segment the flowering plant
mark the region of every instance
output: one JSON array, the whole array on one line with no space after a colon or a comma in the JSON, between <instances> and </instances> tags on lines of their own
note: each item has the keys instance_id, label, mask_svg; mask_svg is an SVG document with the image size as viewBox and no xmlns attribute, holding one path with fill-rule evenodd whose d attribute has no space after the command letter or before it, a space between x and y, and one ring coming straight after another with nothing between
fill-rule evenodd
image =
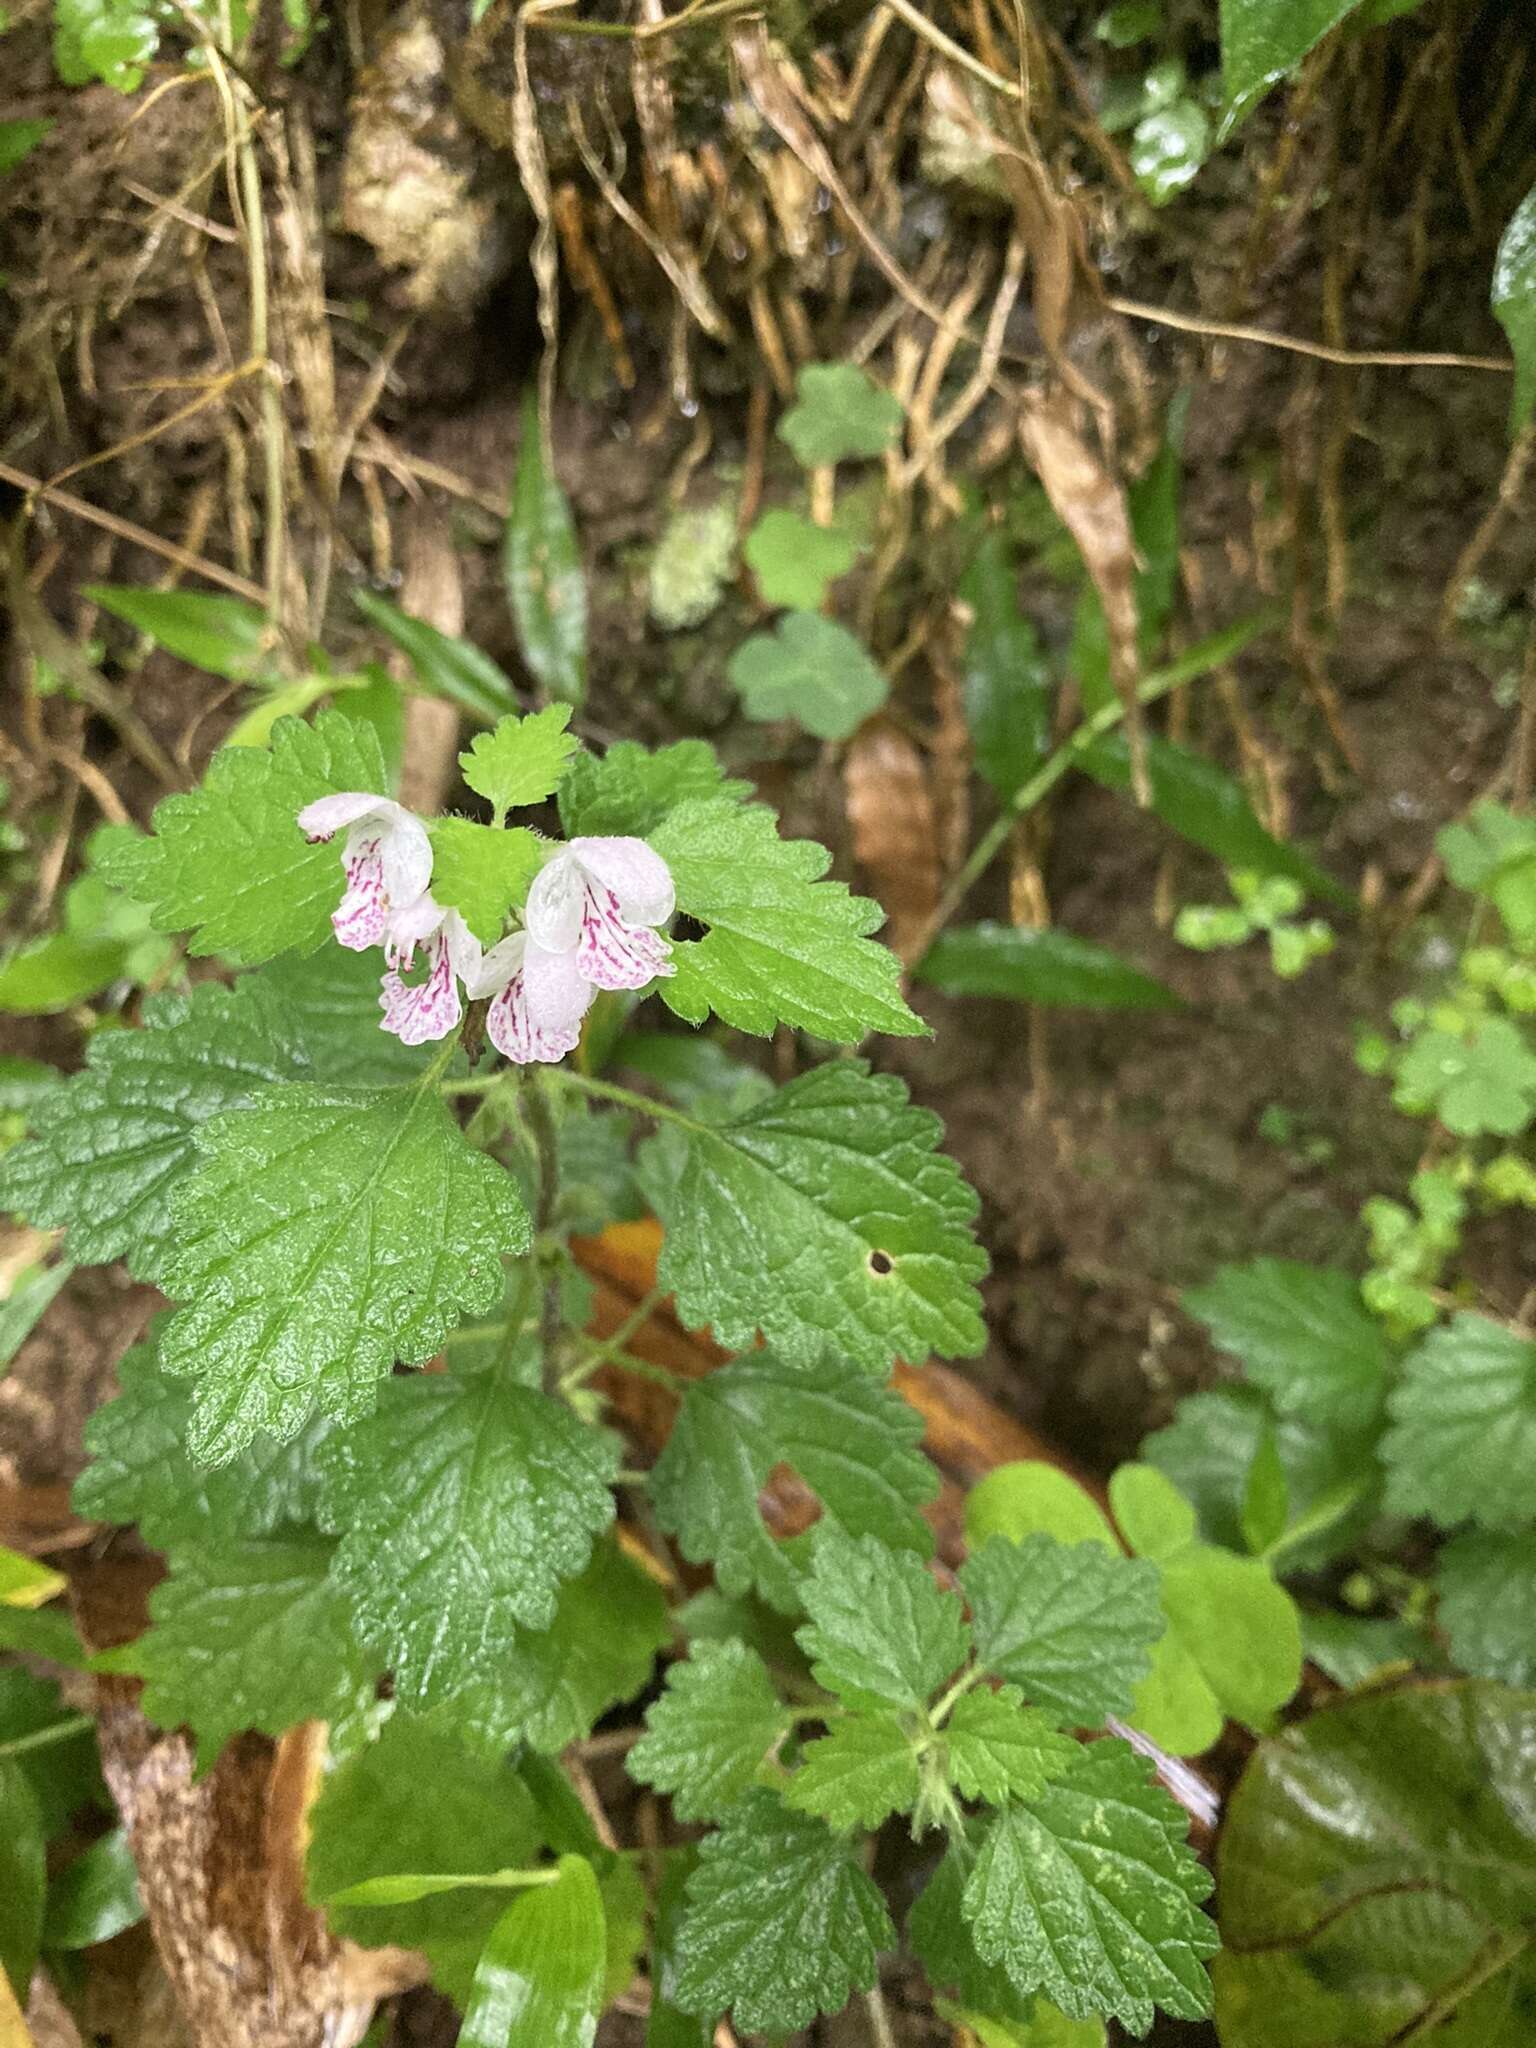
<instances>
[{"instance_id":1,"label":"flowering plant","mask_svg":"<svg viewBox=\"0 0 1536 2048\"><path fill-rule=\"evenodd\" d=\"M1160 1707L1153 1650L1170 1626L1158 1543L991 1520L954 1576L935 1568L920 1420L891 1384L893 1361L973 1355L983 1342L974 1197L898 1079L837 1055L775 1088L720 1037L657 1030L651 995L684 1025L803 1033L823 1049L920 1031L872 905L826 877L826 851L788 840L702 743L580 751L559 706L483 733L460 763L490 817L418 818L392 798L373 729L334 711L276 723L269 750L224 748L199 787L104 845L102 868L189 951L240 970L146 1002L141 1029L104 1034L0 1168L0 1203L68 1233L76 1260L120 1260L171 1300L90 1427L80 1512L136 1525L170 1560L147 1633L114 1661L143 1678L146 1714L191 1729L205 1761L238 1731L325 1722L330 1764L310 1821L309 1888L339 1935L420 1950L476 2042L583 2040L647 1956L652 2041L704 2042L727 2011L741 2032L787 2033L871 1986L897 1931L864 1857L866 1835L895 1815L944 1848L905 1934L938 1992L977 2029L1129 2025L1208 2009L1206 1879L1133 1731ZM707 1837L651 1853L600 1841L554 1760L612 1708L651 1693L628 1770ZM655 1290L602 1336L575 1237L650 1211L662 1228ZM691 1382L644 1349L647 1320L659 1301L735 1357ZM763 1488L784 1464L816 1499L815 1530L789 1537L765 1519ZM631 1428L622 1386L661 1380L676 1417L659 1451ZM534 1984L533 2031L496 2031L508 1972ZM564 840L508 818L554 801ZM687 1599L684 1569L711 1566L715 1591Z\"/></svg>"}]
</instances>

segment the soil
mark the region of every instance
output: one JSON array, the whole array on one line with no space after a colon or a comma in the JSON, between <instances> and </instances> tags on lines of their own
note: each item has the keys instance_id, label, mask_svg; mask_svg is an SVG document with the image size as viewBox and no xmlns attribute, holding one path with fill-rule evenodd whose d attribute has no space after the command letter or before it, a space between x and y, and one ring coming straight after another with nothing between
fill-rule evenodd
<instances>
[{"instance_id":1,"label":"soil","mask_svg":"<svg viewBox=\"0 0 1536 2048\"><path fill-rule=\"evenodd\" d=\"M874 1049L945 1122L948 1144L982 1196L990 1343L975 1371L999 1401L1098 1472L1129 1456L1180 1395L1223 1372L1178 1297L1229 1258L1359 1259L1359 1204L1412 1172L1422 1135L1352 1063L1353 1032L1434 972L1437 909L1403 920L1437 832L1502 770L1515 728L1508 673L1533 601L1530 505L1495 533L1458 632L1441 632L1441 593L1496 494L1507 452L1505 380L1440 370L1341 372L1266 350L1135 327L1131 340L1152 399L1193 386L1181 515L1186 590L1199 593L1200 629L1302 588L1321 653L1279 633L1241 663L1243 708L1271 765L1283 821L1367 907L1337 917L1337 948L1293 984L1276 980L1261 949L1196 955L1171 938L1172 907L1222 898L1221 873L1124 799L1077 780L1052 804L1040 875L1056 923L1129 956L1186 999L1177 1014L1056 1014L1034 1028L1019 1006L916 995L934 1037ZM339 662L366 649L346 582L398 578L401 528L427 503L453 535L466 635L523 677L494 547L540 337L515 174L429 64L403 117L440 221L473 202L485 242L392 268L355 232L373 219L347 182L349 133L401 99L398 75L375 68L354 82L337 33L271 88L312 128L342 417L402 321L409 322L369 427L371 472L353 466L331 521L306 478L293 519L301 544L330 521L339 569L323 631ZM752 346L692 342L683 378L671 288L587 189L587 231L612 272L637 379L622 390L590 302L567 296L564 381L552 417L557 466L581 530L592 593L592 692L580 720L589 738L709 736L858 882L836 762L786 731L741 723L723 662L760 613L742 588L699 630L665 634L646 615L645 562L674 504L738 487L751 464ZM0 115L47 113L58 126L11 180L3 269L24 281L10 367L5 458L41 477L142 434L170 380L207 376L211 305L241 350L245 273L231 240L163 231L153 252L129 191L178 192L221 147L211 95L199 88L141 103L53 82L42 26L26 17L8 34ZM1367 168L1352 147L1351 81L1393 105L1411 88L1418 30L1396 24L1370 77L1327 78L1295 117L1302 139L1271 236L1252 248L1255 194L1284 139L1273 105L1168 218L1093 196L1091 232L1116 292L1305 335L1322 331L1324 278L1337 258L1350 345L1496 351L1485 295L1492 236L1530 180L1530 119L1510 131L1507 175L1475 221L1438 184L1426 200L1408 146ZM151 1303L119 1276L84 1272L62 1294L0 1387L0 1485L68 1480L80 1467L80 1430ZM240 393L72 481L100 508L258 576L248 399ZM195 773L233 715L223 687L156 653L137 666L114 635L115 677L171 758ZM166 565L131 542L42 509L30 559L41 596L68 628L94 623L75 593L87 581L154 582ZM32 763L24 708L4 714L4 761L26 830L45 843L73 796ZM1487 1298L1513 1309L1536 1281L1530 1234L1506 1224L1475 1237L1469 1256ZM90 717L74 738L140 818L160 792L108 723ZM931 246L933 194L889 184L882 217L904 262ZM822 287L846 258L812 192L797 258L763 258ZM1189 737L1231 765L1241 754L1231 706L1202 683L1189 695ZM950 463L1002 502L1028 480L977 431ZM1069 639L1073 594L1031 567L1021 593L1048 644ZM902 2048L952 2039L898 1979L887 1988ZM392 2039L426 2048L444 2039L441 2003L420 1992L403 2001ZM14 1049L75 1065L81 1039L67 1019L18 1029ZM934 678L920 659L903 672L899 711L918 732L931 728ZM1465 130L1485 119L1499 66L1466 64L1457 81ZM828 355L889 295L862 271L845 321L817 337ZM1311 150L1327 155L1349 230L1340 257ZM821 2048L856 2048L868 2031L860 2007L816 2032ZM955 201L941 225L983 246L998 226ZM949 595L914 565L892 588L919 609ZM709 139L709 79L690 81L689 148ZM1006 883L995 873L966 913L1007 916ZM604 2048L639 2048L640 2025L619 2015L604 2026ZM1325 606L1329 522L1350 574ZM219 181L203 178L195 212L230 220ZM37 912L20 890L5 914L20 931ZM1039 351L1032 320L1018 314L1009 341ZM1512 33L1506 12L1484 8L1480 33ZM1260 1131L1276 1108L1291 1119L1284 1144ZM880 615L885 653L902 641L903 620ZM769 446L768 496L787 481ZM566 137L556 177L580 171ZM302 445L302 392L288 406Z\"/></svg>"}]
</instances>

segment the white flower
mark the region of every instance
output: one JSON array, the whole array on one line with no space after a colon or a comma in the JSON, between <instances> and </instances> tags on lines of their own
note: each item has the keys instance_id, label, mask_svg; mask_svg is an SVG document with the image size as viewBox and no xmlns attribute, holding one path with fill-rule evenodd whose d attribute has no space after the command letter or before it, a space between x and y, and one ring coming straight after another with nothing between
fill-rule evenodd
<instances>
[{"instance_id":1,"label":"white flower","mask_svg":"<svg viewBox=\"0 0 1536 2048\"><path fill-rule=\"evenodd\" d=\"M656 976L673 974L669 942L652 928L666 922L675 909L675 890L665 861L640 839L623 837L574 838L542 870L530 888L525 915L528 936L535 946L552 955L573 955L581 979L604 990L639 989Z\"/></svg>"},{"instance_id":2,"label":"white flower","mask_svg":"<svg viewBox=\"0 0 1536 2048\"><path fill-rule=\"evenodd\" d=\"M526 932L508 938L486 956L482 975L472 994L496 992L487 1012L486 1030L494 1046L516 1064L556 1063L579 1044L582 1021L597 992L595 985L581 974L575 951L551 952L534 942Z\"/></svg>"},{"instance_id":3,"label":"white flower","mask_svg":"<svg viewBox=\"0 0 1536 2048\"><path fill-rule=\"evenodd\" d=\"M382 1027L410 1046L441 1039L457 1028L463 1013L459 985L462 979L472 995L490 992L475 985L485 956L457 910L444 911L428 894L416 907L417 918L431 917L427 929L408 934L392 934L385 951L392 967L381 980ZM411 968L418 944L425 951L427 971L423 981L407 986L397 968Z\"/></svg>"},{"instance_id":4,"label":"white flower","mask_svg":"<svg viewBox=\"0 0 1536 2048\"><path fill-rule=\"evenodd\" d=\"M350 950L360 951L384 943L393 963L398 955L408 961L413 949L442 917L427 895L432 869L432 842L422 821L388 797L350 791L322 798L298 813L298 826L313 843L329 841L343 827L350 827L341 856L348 887L331 920L337 940Z\"/></svg>"}]
</instances>

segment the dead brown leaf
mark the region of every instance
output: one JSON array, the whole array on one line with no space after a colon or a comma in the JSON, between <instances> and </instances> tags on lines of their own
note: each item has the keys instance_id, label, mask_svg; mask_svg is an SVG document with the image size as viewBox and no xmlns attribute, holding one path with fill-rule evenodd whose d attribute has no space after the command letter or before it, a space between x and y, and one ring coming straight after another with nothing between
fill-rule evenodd
<instances>
[{"instance_id":1,"label":"dead brown leaf","mask_svg":"<svg viewBox=\"0 0 1536 2048\"><path fill-rule=\"evenodd\" d=\"M846 803L856 859L887 916L887 940L903 961L909 964L921 946L938 904L941 883L939 828L926 766L918 746L891 720L876 717L860 728L847 749L843 767Z\"/></svg>"},{"instance_id":2,"label":"dead brown leaf","mask_svg":"<svg viewBox=\"0 0 1536 2048\"><path fill-rule=\"evenodd\" d=\"M1137 604L1135 590L1136 557L1124 489L1086 436L1083 407L1063 385L1044 393L1027 393L1021 404L1019 439L1052 505L1077 544L1103 607L1108 633L1111 678L1124 709L1135 795L1143 807L1151 800L1146 771L1144 730L1137 688L1140 676Z\"/></svg>"}]
</instances>

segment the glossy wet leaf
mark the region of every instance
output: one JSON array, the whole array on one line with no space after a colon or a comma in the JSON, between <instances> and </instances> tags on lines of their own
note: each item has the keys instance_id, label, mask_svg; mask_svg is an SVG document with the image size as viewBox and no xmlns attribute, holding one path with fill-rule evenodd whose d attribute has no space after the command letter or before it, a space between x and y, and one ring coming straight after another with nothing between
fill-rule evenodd
<instances>
[{"instance_id":1,"label":"glossy wet leaf","mask_svg":"<svg viewBox=\"0 0 1536 2048\"><path fill-rule=\"evenodd\" d=\"M137 1871L125 1829L118 1827L101 1837L66 1865L49 1889L44 1920L44 1942L51 1949L78 1949L104 1942L143 1919L145 1910L139 1894Z\"/></svg>"},{"instance_id":2,"label":"glossy wet leaf","mask_svg":"<svg viewBox=\"0 0 1536 2048\"><path fill-rule=\"evenodd\" d=\"M385 1651L396 1672L396 1693L409 1698L439 1695L445 1683L484 1671L513 1638L517 1626L538 1630L553 1624L560 1584L586 1567L594 1539L613 1519L612 1481L620 1448L613 1434L580 1421L566 1405L493 1366L484 1370L395 1376L381 1388L376 1412L328 1438L319 1451L321 1524L340 1533L334 1573L351 1602L359 1630Z\"/></svg>"},{"instance_id":3,"label":"glossy wet leaf","mask_svg":"<svg viewBox=\"0 0 1536 2048\"><path fill-rule=\"evenodd\" d=\"M1436 1620L1446 1636L1453 1661L1468 1674L1524 1685L1536 1680L1536 1528L1509 1532L1472 1531L1456 1537L1442 1549L1435 1563Z\"/></svg>"},{"instance_id":4,"label":"glossy wet leaf","mask_svg":"<svg viewBox=\"0 0 1536 2048\"><path fill-rule=\"evenodd\" d=\"M801 1585L801 1600L810 1621L796 1633L818 1682L854 1707L873 1701L907 1710L917 1709L951 1677L968 1655L969 1641L962 1604L954 1591L941 1588L921 1558L890 1549L873 1537L855 1538L838 1529L823 1527L816 1534L811 1572Z\"/></svg>"},{"instance_id":5,"label":"glossy wet leaf","mask_svg":"<svg viewBox=\"0 0 1536 2048\"><path fill-rule=\"evenodd\" d=\"M1532 1757L1536 1754L1536 1697L1483 1680L1388 1690L1332 1705L1258 1747L1230 1803L1217 1856L1226 1949L1215 1965L1218 2025L1228 2048L1382 2048L1422 2036L1452 2048L1524 2048L1536 2002L1536 1963L1529 1932L1536 1909L1536 1841L1530 1795Z\"/></svg>"},{"instance_id":6,"label":"glossy wet leaf","mask_svg":"<svg viewBox=\"0 0 1536 2048\"><path fill-rule=\"evenodd\" d=\"M587 593L580 552L569 504L548 462L535 389L529 387L522 402L519 452L502 546L502 573L524 662L550 696L574 705L583 701L586 679Z\"/></svg>"},{"instance_id":7,"label":"glossy wet leaf","mask_svg":"<svg viewBox=\"0 0 1536 2048\"><path fill-rule=\"evenodd\" d=\"M1280 78L1297 66L1310 50L1358 4L1358 0L1220 0L1220 26L1223 88L1225 104L1222 131L1224 136Z\"/></svg>"},{"instance_id":8,"label":"glossy wet leaf","mask_svg":"<svg viewBox=\"0 0 1536 2048\"><path fill-rule=\"evenodd\" d=\"M1005 535L995 528L984 535L958 589L971 615L965 641L963 686L966 719L971 733L977 768L1001 799L1010 800L1046 759L1051 749L1051 671L1034 624L1020 610L1018 568Z\"/></svg>"},{"instance_id":9,"label":"glossy wet leaf","mask_svg":"<svg viewBox=\"0 0 1536 2048\"><path fill-rule=\"evenodd\" d=\"M159 45L159 22L155 14L137 0L63 0L55 9L53 55L58 77L64 85L79 86L98 79L118 93L136 92Z\"/></svg>"},{"instance_id":10,"label":"glossy wet leaf","mask_svg":"<svg viewBox=\"0 0 1536 2048\"><path fill-rule=\"evenodd\" d=\"M555 1883L528 1890L509 1906L493 1928L478 1962L459 2037L461 2048L591 2048L603 1999L606 1948L603 1903L591 1864L578 1855L561 1856Z\"/></svg>"},{"instance_id":11,"label":"glossy wet leaf","mask_svg":"<svg viewBox=\"0 0 1536 2048\"><path fill-rule=\"evenodd\" d=\"M558 703L524 718L502 718L491 732L477 736L459 760L465 783L499 812L540 803L557 788L581 742L568 729L572 707Z\"/></svg>"},{"instance_id":12,"label":"glossy wet leaf","mask_svg":"<svg viewBox=\"0 0 1536 2048\"><path fill-rule=\"evenodd\" d=\"M0 1968L9 1978L18 2003L25 2005L39 1948L46 1885L45 1848L41 1813L31 1785L18 1760L0 1756Z\"/></svg>"},{"instance_id":13,"label":"glossy wet leaf","mask_svg":"<svg viewBox=\"0 0 1536 2048\"><path fill-rule=\"evenodd\" d=\"M652 751L630 741L618 741L600 756L584 751L573 758L557 792L561 823L567 835L650 835L672 809L695 799L715 798L734 805L752 792L747 781L726 779L714 749L705 740L685 739Z\"/></svg>"},{"instance_id":14,"label":"glossy wet leaf","mask_svg":"<svg viewBox=\"0 0 1536 2048\"><path fill-rule=\"evenodd\" d=\"M799 1766L783 1791L787 1804L798 1811L817 1814L838 1831L877 1828L890 1814L907 1812L917 1803L921 1783L918 1756L911 1737L895 1713L859 1713L835 1724L829 1734L806 1745Z\"/></svg>"},{"instance_id":15,"label":"glossy wet leaf","mask_svg":"<svg viewBox=\"0 0 1536 2048\"><path fill-rule=\"evenodd\" d=\"M1077 1742L1054 1727L1050 1717L1026 1705L1019 1687L1005 1685L998 1689L977 1688L959 1698L944 1726L944 1746L948 1775L961 1796L999 1806L1036 1797L1050 1781L1072 1767L1078 1753Z\"/></svg>"},{"instance_id":16,"label":"glossy wet leaf","mask_svg":"<svg viewBox=\"0 0 1536 2048\"><path fill-rule=\"evenodd\" d=\"M1173 1010L1183 1006L1175 993L1113 952L1065 931L986 923L948 929L937 938L914 970L916 978L950 994L1001 997L1048 1006L1122 1010Z\"/></svg>"}]
</instances>

